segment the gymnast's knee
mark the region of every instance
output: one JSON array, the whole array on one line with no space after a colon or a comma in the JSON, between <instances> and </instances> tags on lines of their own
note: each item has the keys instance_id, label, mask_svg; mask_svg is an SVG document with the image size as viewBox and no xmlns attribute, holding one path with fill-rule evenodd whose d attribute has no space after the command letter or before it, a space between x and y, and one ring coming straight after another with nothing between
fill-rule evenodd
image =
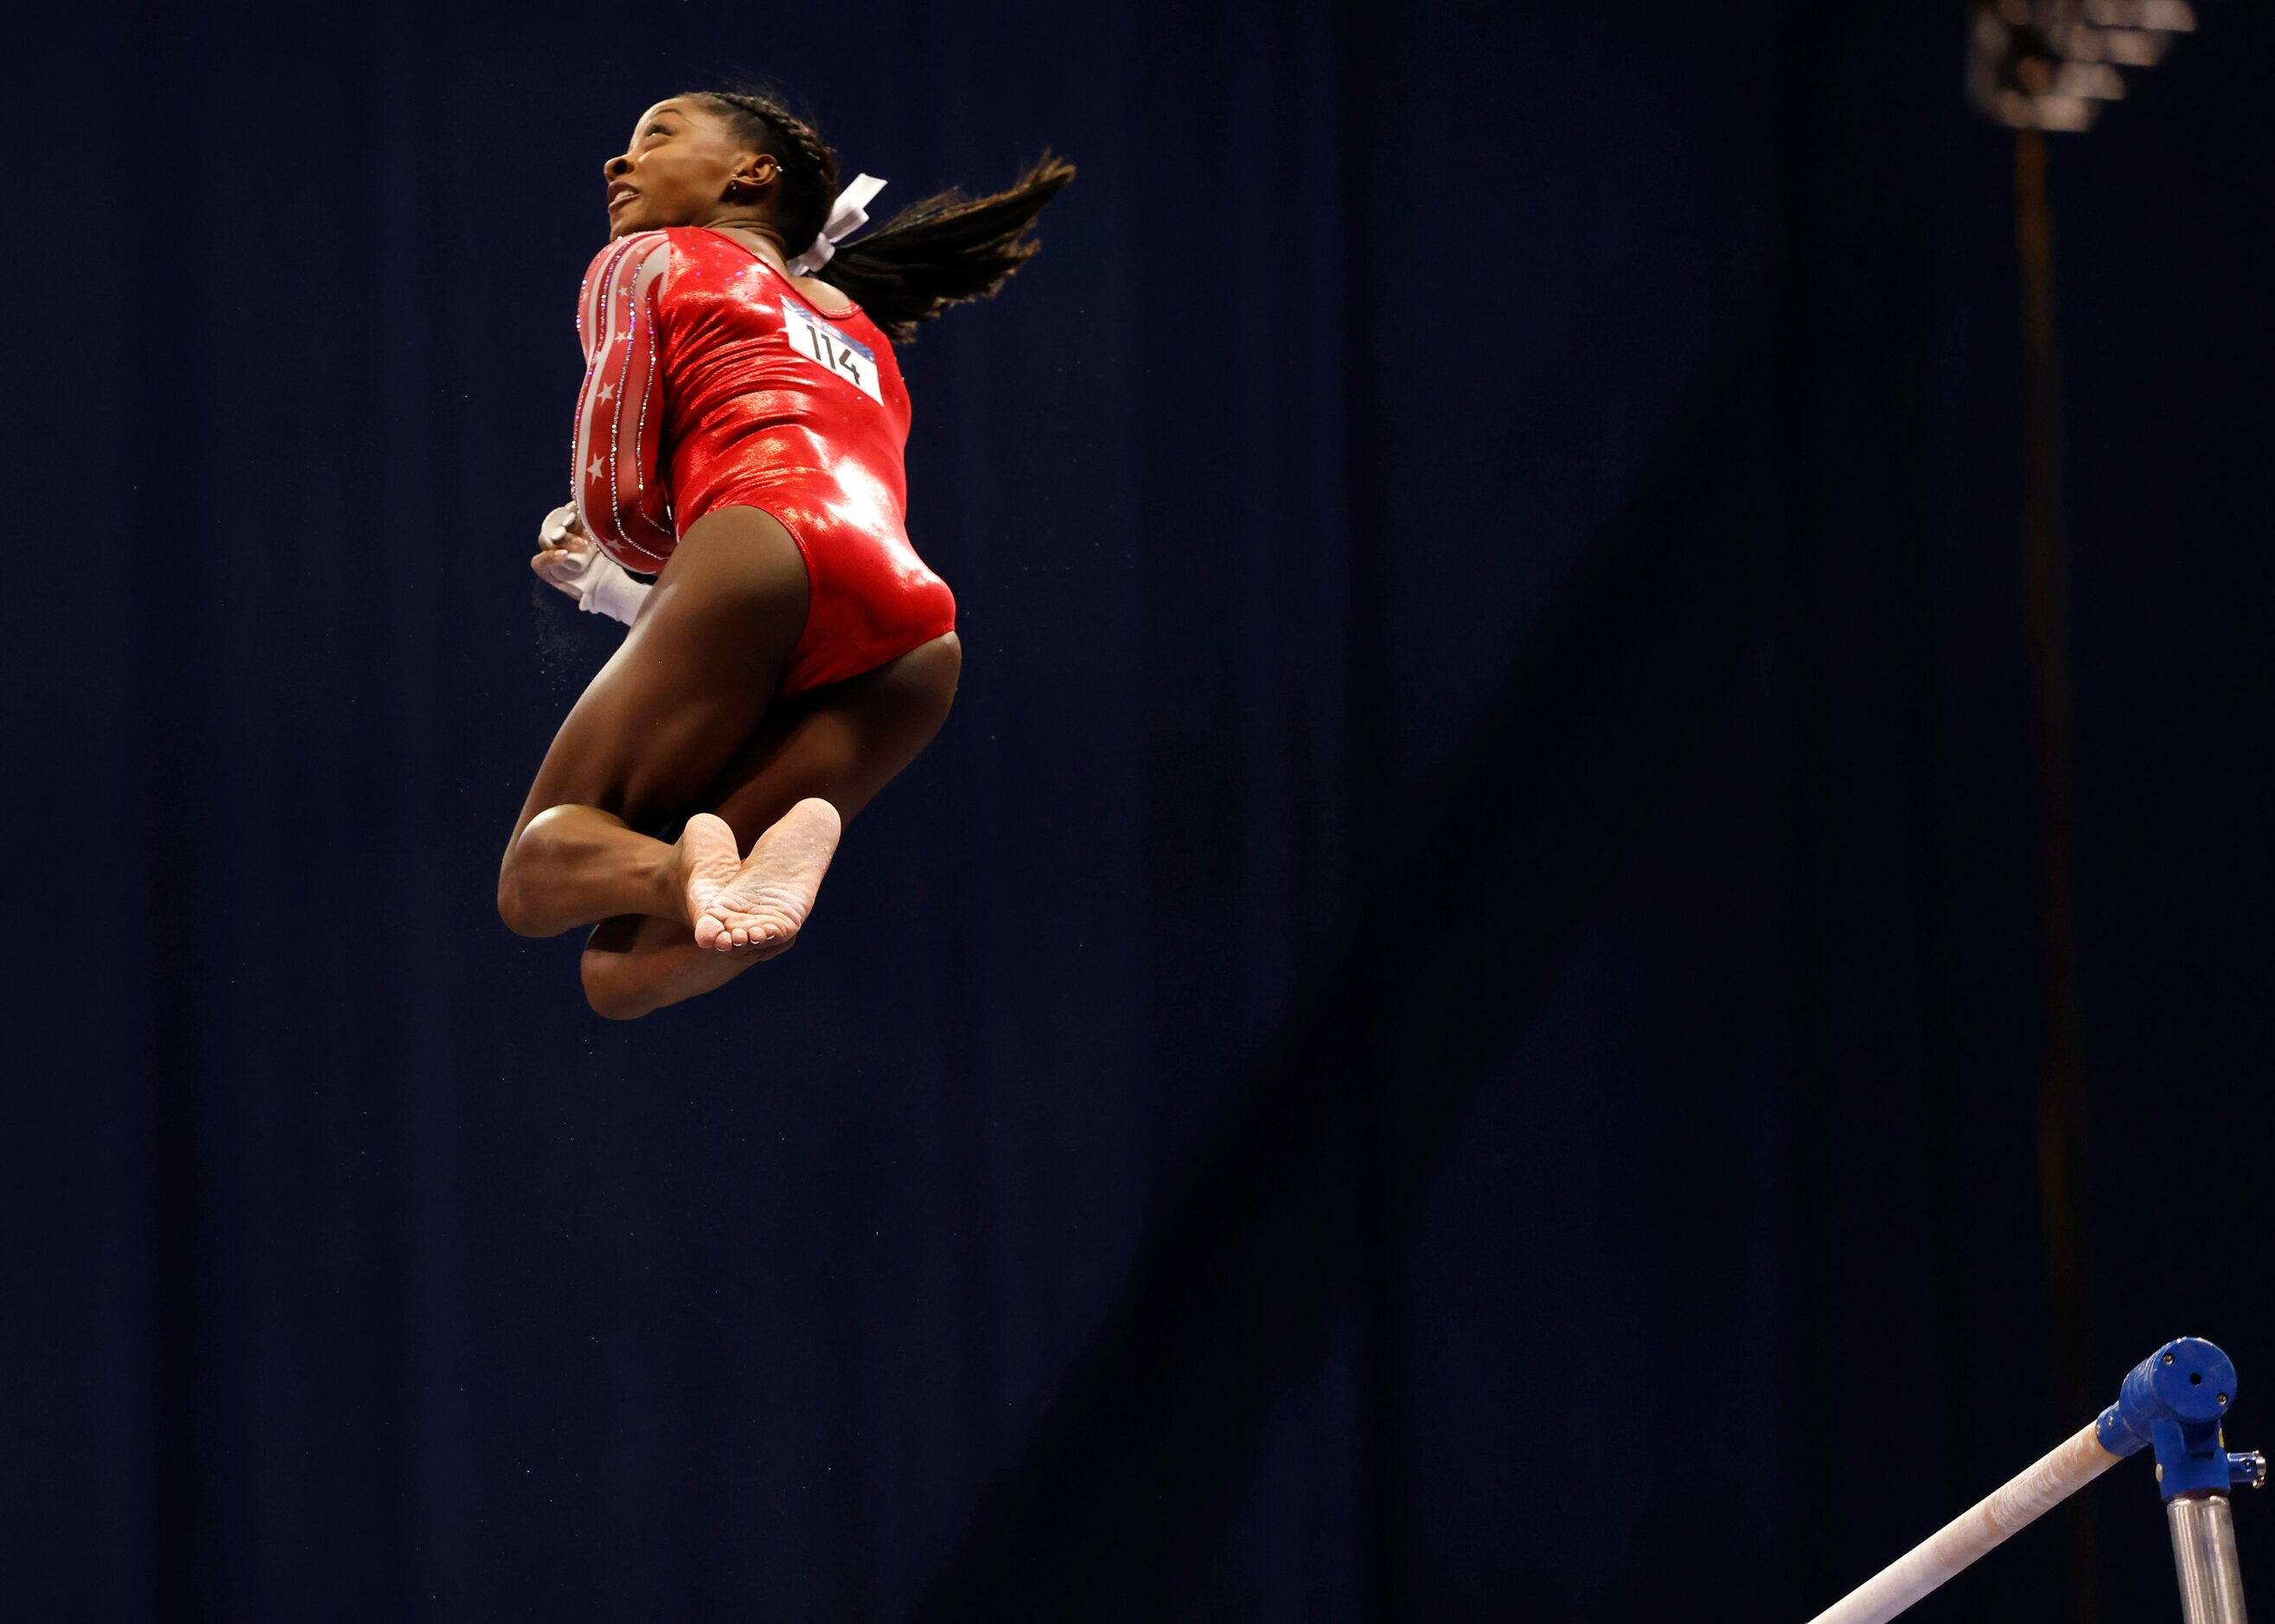
<instances>
[{"instance_id":1,"label":"gymnast's knee","mask_svg":"<svg viewBox=\"0 0 2275 1624\"><path fill-rule=\"evenodd\" d=\"M496 905L500 918L509 931L518 936L534 939L549 934L525 899L518 869L517 855L518 842L510 849L501 866L496 894Z\"/></svg>"},{"instance_id":2,"label":"gymnast's knee","mask_svg":"<svg viewBox=\"0 0 2275 1624\"><path fill-rule=\"evenodd\" d=\"M579 967L581 983L588 1006L601 1017L617 1022L641 1018L659 1007L650 993L633 984L623 974L624 954L587 948L581 955Z\"/></svg>"},{"instance_id":3,"label":"gymnast's knee","mask_svg":"<svg viewBox=\"0 0 2275 1624\"><path fill-rule=\"evenodd\" d=\"M514 835L502 860L496 892L496 906L502 923L517 936L540 938L556 933L546 929L527 899L523 871L531 858L526 848L533 835L540 844L545 840L547 813L542 813Z\"/></svg>"}]
</instances>

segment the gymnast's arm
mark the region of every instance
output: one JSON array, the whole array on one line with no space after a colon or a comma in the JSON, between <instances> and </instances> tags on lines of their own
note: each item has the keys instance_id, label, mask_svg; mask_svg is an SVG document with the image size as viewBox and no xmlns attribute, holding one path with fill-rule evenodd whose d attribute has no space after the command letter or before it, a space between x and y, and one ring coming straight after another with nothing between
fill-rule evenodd
<instances>
[{"instance_id":1,"label":"gymnast's arm","mask_svg":"<svg viewBox=\"0 0 2275 1624\"><path fill-rule=\"evenodd\" d=\"M667 232L652 231L628 236L603 248L588 270L578 313L578 330L587 365L577 406L572 500L586 535L631 568L660 570L676 542L668 481L660 467L661 427L666 414L667 363L675 306L670 294L673 249Z\"/></svg>"},{"instance_id":2,"label":"gymnast's arm","mask_svg":"<svg viewBox=\"0 0 2275 1624\"><path fill-rule=\"evenodd\" d=\"M531 566L541 578L578 601L580 609L631 623L649 588L615 561L620 555L659 568L675 540L667 487L658 475L662 350L671 261L670 238L664 231L637 233L602 247L588 268L578 311L578 329L587 366L577 404L571 500L547 515ZM595 545L595 533L609 541L611 556Z\"/></svg>"}]
</instances>

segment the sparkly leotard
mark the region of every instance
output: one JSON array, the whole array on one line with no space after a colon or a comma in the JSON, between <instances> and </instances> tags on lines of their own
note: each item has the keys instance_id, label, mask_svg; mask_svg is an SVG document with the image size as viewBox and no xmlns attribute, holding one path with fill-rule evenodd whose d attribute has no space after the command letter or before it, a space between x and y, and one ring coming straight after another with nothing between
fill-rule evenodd
<instances>
[{"instance_id":1,"label":"sparkly leotard","mask_svg":"<svg viewBox=\"0 0 2275 1624\"><path fill-rule=\"evenodd\" d=\"M808 621L781 680L785 696L861 674L954 629L954 596L913 551L905 532L904 447L911 417L908 396L887 338L858 309L830 313L808 302L774 266L733 238L705 228L676 228L630 235L604 247L586 272L578 320L588 367L576 412L575 491L584 525L603 551L630 570L661 570L681 535L707 512L734 504L762 509L782 525L802 551L809 579Z\"/></svg>"}]
</instances>

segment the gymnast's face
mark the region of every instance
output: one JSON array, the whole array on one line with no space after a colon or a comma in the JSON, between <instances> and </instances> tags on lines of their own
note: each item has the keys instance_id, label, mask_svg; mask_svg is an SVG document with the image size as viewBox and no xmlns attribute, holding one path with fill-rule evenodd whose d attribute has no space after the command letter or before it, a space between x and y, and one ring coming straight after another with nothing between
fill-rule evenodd
<instances>
[{"instance_id":1,"label":"gymnast's face","mask_svg":"<svg viewBox=\"0 0 2275 1624\"><path fill-rule=\"evenodd\" d=\"M748 219L751 206L763 203L779 177L777 161L770 155L754 154L740 144L726 121L693 97L673 97L649 109L636 124L628 150L604 164L610 238L670 226L705 225L734 215Z\"/></svg>"}]
</instances>

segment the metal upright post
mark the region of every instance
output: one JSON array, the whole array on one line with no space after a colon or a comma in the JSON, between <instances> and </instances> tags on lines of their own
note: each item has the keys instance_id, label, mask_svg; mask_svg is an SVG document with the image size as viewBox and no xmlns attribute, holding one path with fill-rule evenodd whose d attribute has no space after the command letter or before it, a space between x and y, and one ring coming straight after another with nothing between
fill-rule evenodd
<instances>
[{"instance_id":1,"label":"metal upright post","mask_svg":"<svg viewBox=\"0 0 2275 1624\"><path fill-rule=\"evenodd\" d=\"M2246 1624L2246 1613L2228 1497L2224 1493L2204 1492L2173 1497L2166 1504L2185 1624Z\"/></svg>"}]
</instances>

